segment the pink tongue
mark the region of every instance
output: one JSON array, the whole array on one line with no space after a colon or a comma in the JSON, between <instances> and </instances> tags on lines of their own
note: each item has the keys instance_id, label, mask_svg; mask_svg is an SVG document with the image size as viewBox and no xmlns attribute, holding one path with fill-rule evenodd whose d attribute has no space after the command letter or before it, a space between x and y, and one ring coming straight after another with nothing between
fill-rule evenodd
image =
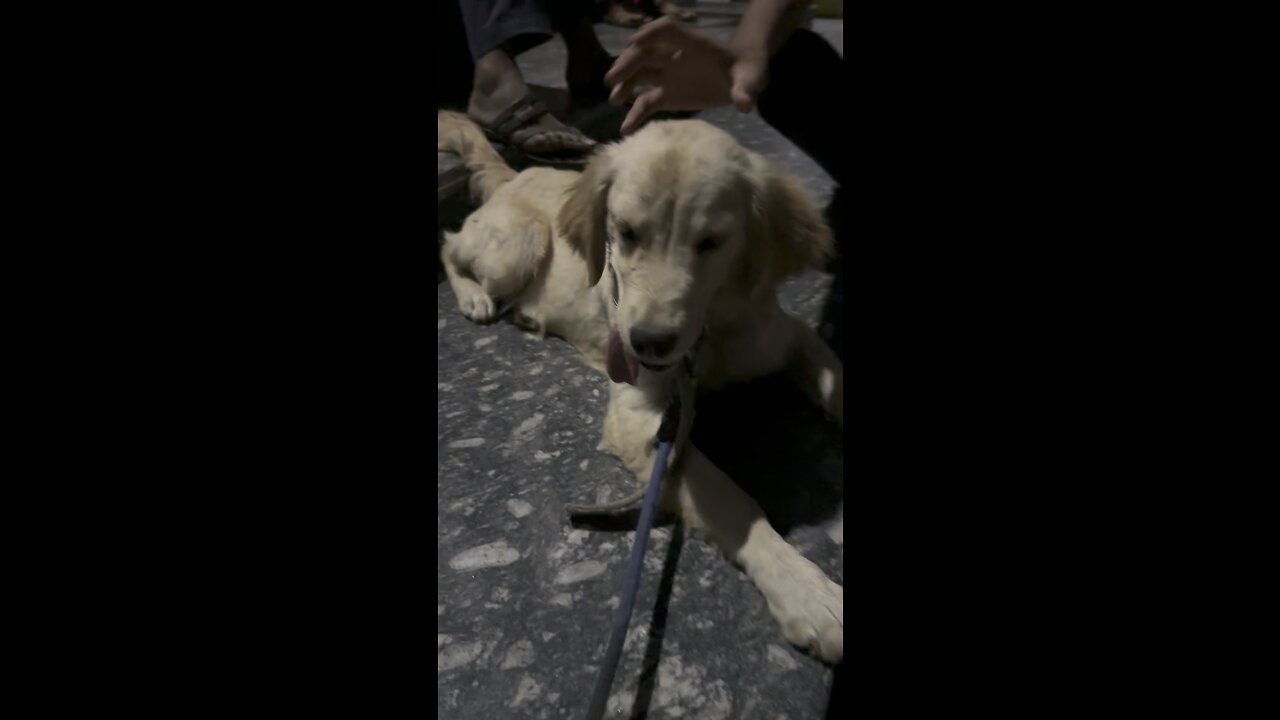
<instances>
[{"instance_id":1,"label":"pink tongue","mask_svg":"<svg viewBox=\"0 0 1280 720\"><path fill-rule=\"evenodd\" d=\"M606 360L606 369L611 380L616 383L625 383L633 385L638 375L639 364L637 360L626 353L617 328L611 328L609 338Z\"/></svg>"}]
</instances>

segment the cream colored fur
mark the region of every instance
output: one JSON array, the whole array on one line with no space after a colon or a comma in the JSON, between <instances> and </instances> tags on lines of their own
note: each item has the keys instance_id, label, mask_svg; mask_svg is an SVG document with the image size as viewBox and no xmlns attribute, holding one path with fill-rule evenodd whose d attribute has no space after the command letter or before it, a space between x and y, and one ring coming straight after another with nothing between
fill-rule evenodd
<instances>
[{"instance_id":1,"label":"cream colored fur","mask_svg":"<svg viewBox=\"0 0 1280 720\"><path fill-rule=\"evenodd\" d=\"M714 387L786 370L842 427L843 373L841 363L808 326L779 309L776 288L785 275L820 265L831 251L831 236L815 207L795 180L715 127L699 121L654 122L621 143L602 147L583 173L538 168L514 174L464 115L439 113L438 149L458 152L473 170L472 191L484 204L468 218L460 232L447 234L442 258L462 314L478 322L493 321L502 306L510 306L522 327L566 338L592 365L603 369L610 328L617 326L631 354L630 332L637 324L674 334L679 340L661 364L683 357L706 328L696 373L701 387ZM843 648L843 589L786 542L769 524L759 506L694 447L688 446L666 480L662 501L742 567L763 594L785 637L831 663L841 660ZM671 392L691 392L679 370L641 370L635 385L612 383L601 443L645 483L655 457L653 439ZM685 437L693 417L689 410L680 430Z\"/></svg>"}]
</instances>

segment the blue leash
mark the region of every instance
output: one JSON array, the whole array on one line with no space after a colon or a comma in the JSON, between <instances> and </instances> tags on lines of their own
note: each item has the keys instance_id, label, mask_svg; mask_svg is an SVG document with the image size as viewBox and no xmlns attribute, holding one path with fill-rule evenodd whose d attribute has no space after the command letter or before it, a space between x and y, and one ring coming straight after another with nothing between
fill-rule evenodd
<instances>
[{"instance_id":1,"label":"blue leash","mask_svg":"<svg viewBox=\"0 0 1280 720\"><path fill-rule=\"evenodd\" d=\"M636 538L624 576L619 605L614 615L612 629L605 655L592 695L591 702L586 716L587 720L598 720L603 717L636 599L644 554L656 510L656 503L678 426L681 408L677 392L665 411L657 436L658 443L657 454L636 529Z\"/></svg>"}]
</instances>

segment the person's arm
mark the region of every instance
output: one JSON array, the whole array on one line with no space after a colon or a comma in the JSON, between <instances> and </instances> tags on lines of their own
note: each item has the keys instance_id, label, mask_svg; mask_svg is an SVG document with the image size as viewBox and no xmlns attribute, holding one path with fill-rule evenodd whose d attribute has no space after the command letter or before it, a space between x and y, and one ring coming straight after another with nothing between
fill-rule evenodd
<instances>
[{"instance_id":1,"label":"person's arm","mask_svg":"<svg viewBox=\"0 0 1280 720\"><path fill-rule=\"evenodd\" d=\"M742 18L730 46L735 59L731 69L731 96L733 104L742 112L749 112L753 107L756 99L768 84L768 61L803 22L811 0L752 0Z\"/></svg>"},{"instance_id":2,"label":"person's arm","mask_svg":"<svg viewBox=\"0 0 1280 720\"><path fill-rule=\"evenodd\" d=\"M766 85L769 58L802 23L809 0L753 0L746 10L733 40L726 44L666 18L651 23L638 31L605 77L605 82L614 88L609 100L617 105L626 102L638 87L649 86L636 100L622 125L622 133L629 133L654 112L665 110L698 110L732 104L742 112L749 112Z\"/></svg>"},{"instance_id":3,"label":"person's arm","mask_svg":"<svg viewBox=\"0 0 1280 720\"><path fill-rule=\"evenodd\" d=\"M807 7L812 4L812 0L753 0L744 13L734 37L732 44L735 50L767 58L779 49L796 29L803 23Z\"/></svg>"}]
</instances>

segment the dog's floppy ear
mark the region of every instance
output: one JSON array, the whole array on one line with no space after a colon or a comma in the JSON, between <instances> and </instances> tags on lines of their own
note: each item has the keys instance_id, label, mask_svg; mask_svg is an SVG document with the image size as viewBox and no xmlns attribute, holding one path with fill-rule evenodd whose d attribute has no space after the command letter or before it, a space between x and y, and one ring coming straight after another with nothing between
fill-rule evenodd
<instances>
[{"instance_id":1,"label":"dog's floppy ear","mask_svg":"<svg viewBox=\"0 0 1280 720\"><path fill-rule=\"evenodd\" d=\"M570 188L568 197L561 207L556 222L568 243L587 263L589 284L593 286L599 282L604 268L606 236L606 202L611 180L611 168L610 159L605 149L596 153L585 170Z\"/></svg>"},{"instance_id":2,"label":"dog's floppy ear","mask_svg":"<svg viewBox=\"0 0 1280 720\"><path fill-rule=\"evenodd\" d=\"M750 179L753 221L748 225L748 244L743 257L743 282L754 291L771 291L786 276L810 268L822 269L834 250L832 233L809 194L797 180L777 165L752 153Z\"/></svg>"}]
</instances>

